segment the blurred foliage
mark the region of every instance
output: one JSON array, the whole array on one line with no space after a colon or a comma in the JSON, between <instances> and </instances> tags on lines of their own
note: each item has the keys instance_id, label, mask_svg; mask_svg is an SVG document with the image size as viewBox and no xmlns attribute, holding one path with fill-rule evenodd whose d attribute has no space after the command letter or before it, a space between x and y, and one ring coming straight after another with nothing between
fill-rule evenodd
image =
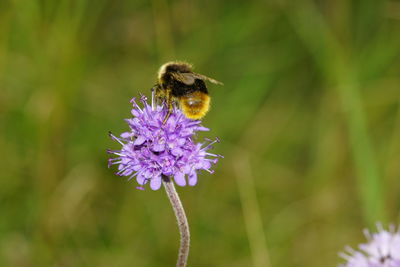
<instances>
[{"instance_id":1,"label":"blurred foliage","mask_svg":"<svg viewBox=\"0 0 400 267\"><path fill-rule=\"evenodd\" d=\"M178 247L178 231L164 191L136 190L135 183L116 177L107 167L105 149L118 147L106 136L109 130L119 134L128 127L122 119L130 117L130 99L140 92L147 94L154 83L157 69L165 61L177 59L194 63L196 70L224 82L224 87L210 86L212 109L202 124L212 129L207 135L220 137L222 141L214 150L224 156L213 175L203 174L196 188L178 188L191 225L192 243L188 266L335 266L340 260L336 254L347 244L354 245L363 240L361 229L378 222L399 224L400 192L400 111L399 68L400 44L400 2L367 0L311 1L241 1L137 0L133 1L89 0L1 0L0 5L0 145L3 155L0 165L0 266L174 266Z\"/></svg>"}]
</instances>

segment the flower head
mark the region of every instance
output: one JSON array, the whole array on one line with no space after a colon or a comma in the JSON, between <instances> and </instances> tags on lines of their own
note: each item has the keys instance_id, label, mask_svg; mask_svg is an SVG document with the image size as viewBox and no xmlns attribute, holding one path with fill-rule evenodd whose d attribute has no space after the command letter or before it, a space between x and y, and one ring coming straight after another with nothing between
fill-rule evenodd
<instances>
[{"instance_id":1,"label":"flower head","mask_svg":"<svg viewBox=\"0 0 400 267\"><path fill-rule=\"evenodd\" d=\"M359 251L356 251L350 248L346 248L346 253L340 253L341 257L347 260L346 264L340 266L347 267L400 267L400 229L396 231L392 225L388 231L384 230L381 224L377 225L378 232L372 234L367 230L363 231L369 242L359 245Z\"/></svg>"},{"instance_id":2,"label":"flower head","mask_svg":"<svg viewBox=\"0 0 400 267\"><path fill-rule=\"evenodd\" d=\"M129 126L130 130L121 134L119 138L110 133L111 138L122 145L122 150L109 150L108 153L116 155L117 157L109 159L109 166L114 164L118 165L118 171L115 173L120 176L126 176L130 179L135 177L140 186L137 188L143 190L143 185L149 182L151 189L156 190L160 188L162 176L173 177L176 184L180 186L184 186L188 183L191 187L197 183L197 174L199 170L205 170L212 174L211 166L216 163L220 156L207 152L218 139L213 141L207 140L208 144L202 143L194 143L193 137L197 131L208 131L209 129L201 126L199 121L191 120L185 117L179 109L174 108L164 125L163 120L167 114L167 110L165 106L155 105L152 96L152 104L148 105L146 97L141 96L140 101L144 107L139 106L134 97L131 101L133 107L131 111L133 118L125 119Z\"/></svg>"}]
</instances>

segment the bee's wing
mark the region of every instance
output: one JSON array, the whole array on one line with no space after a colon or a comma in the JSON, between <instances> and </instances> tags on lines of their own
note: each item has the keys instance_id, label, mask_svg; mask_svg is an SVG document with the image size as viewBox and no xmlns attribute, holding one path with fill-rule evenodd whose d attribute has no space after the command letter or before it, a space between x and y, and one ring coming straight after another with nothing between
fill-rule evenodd
<instances>
[{"instance_id":1,"label":"bee's wing","mask_svg":"<svg viewBox=\"0 0 400 267\"><path fill-rule=\"evenodd\" d=\"M173 72L172 75L175 79L187 85L191 85L194 84L196 78L197 79L206 80L211 82L212 83L222 85L224 84L216 80L201 74L191 72L185 73L181 73Z\"/></svg>"},{"instance_id":2,"label":"bee's wing","mask_svg":"<svg viewBox=\"0 0 400 267\"><path fill-rule=\"evenodd\" d=\"M187 85L193 85L195 81L196 77L192 75L194 74L192 73L183 73L173 72L170 74L174 77L173 78Z\"/></svg>"},{"instance_id":3,"label":"bee's wing","mask_svg":"<svg viewBox=\"0 0 400 267\"><path fill-rule=\"evenodd\" d=\"M192 73L193 77L198 79L205 80L206 80L212 83L220 85L223 85L223 83L211 78L201 74L196 73Z\"/></svg>"}]
</instances>

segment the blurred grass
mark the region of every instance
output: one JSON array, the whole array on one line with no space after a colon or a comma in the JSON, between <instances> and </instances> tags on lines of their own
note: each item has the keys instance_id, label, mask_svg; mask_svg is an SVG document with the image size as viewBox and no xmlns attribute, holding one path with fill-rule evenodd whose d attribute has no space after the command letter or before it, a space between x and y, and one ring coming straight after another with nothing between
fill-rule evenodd
<instances>
[{"instance_id":1,"label":"blurred grass","mask_svg":"<svg viewBox=\"0 0 400 267\"><path fill-rule=\"evenodd\" d=\"M309 1L305 1L302 7L298 7L299 13L294 15L293 24L298 26L299 33L314 56L316 61L320 64L324 72L334 85L337 90L342 101L343 109L345 113L349 131L351 148L354 155L355 164L358 174L358 185L362 208L365 219L371 228L375 224L377 220L385 220L385 207L383 201L382 183L378 173L377 163L374 157L367 131L365 115L361 102L359 90L359 83L357 80L357 63L352 63L344 54L344 50L352 49L345 46L350 44L340 44L330 31L313 4ZM319 25L319 27L310 27L307 23L314 25ZM354 56L352 52L350 56Z\"/></svg>"},{"instance_id":2,"label":"blurred grass","mask_svg":"<svg viewBox=\"0 0 400 267\"><path fill-rule=\"evenodd\" d=\"M164 0L142 1L77 0L67 1L41 0L5 0L0 2L0 144L2 151L0 186L0 266L174 266L178 244L178 232L164 192L137 191L134 184L114 176L112 170L107 169L105 149L118 146L106 137L109 130L118 133L126 129L123 119L131 115L129 100L140 92L148 94L160 64L173 59L186 60L195 64L196 70L224 82L224 87L210 86L212 107L203 124L211 129L209 136L219 136L222 141L215 150L226 157L219 162L214 175L203 174L195 188L178 188L187 211L192 232L192 244L189 266L269 266L332 266L340 261L336 253L347 244L353 245L363 240L361 229L378 221L399 223L400 191L399 181L400 123L399 57L400 53L399 20L400 4L396 1L269 1L174 1Z\"/></svg>"}]
</instances>

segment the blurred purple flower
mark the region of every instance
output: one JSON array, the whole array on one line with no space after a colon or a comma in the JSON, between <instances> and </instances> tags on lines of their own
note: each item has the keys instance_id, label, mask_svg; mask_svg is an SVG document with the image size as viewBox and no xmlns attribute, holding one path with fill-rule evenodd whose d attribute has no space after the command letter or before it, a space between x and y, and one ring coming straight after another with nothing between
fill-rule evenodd
<instances>
[{"instance_id":1,"label":"blurred purple flower","mask_svg":"<svg viewBox=\"0 0 400 267\"><path fill-rule=\"evenodd\" d=\"M388 231L384 230L381 224L377 224L378 233L371 234L368 230L363 231L369 243L361 244L359 246L360 251L356 251L349 247L345 248L347 253L340 253L341 257L345 259L347 263L339 266L348 267L400 267L400 230L395 231L395 227L391 226Z\"/></svg>"},{"instance_id":2,"label":"blurred purple flower","mask_svg":"<svg viewBox=\"0 0 400 267\"><path fill-rule=\"evenodd\" d=\"M188 183L191 187L197 183L197 174L199 170L205 170L212 174L211 166L217 162L218 158L222 156L207 152L218 139L213 141L207 140L208 144L202 143L194 143L193 137L197 131L208 131L209 129L201 126L199 121L191 120L186 118L179 109L174 108L165 124L162 123L167 111L165 107L159 105L155 105L153 97L151 107L147 102L147 97L141 96L140 101L143 105L143 109L138 105L134 97L131 101L133 108L131 111L133 118L125 119L131 129L117 137L110 133L111 138L122 145L122 150L108 150L108 153L116 155L117 157L109 159L109 166L114 164L118 165L117 175L129 177L129 180L135 177L140 186L136 188L143 190L143 186L149 181L151 189L156 190L160 189L161 183L162 175L172 177L177 185L184 186Z\"/></svg>"}]
</instances>

